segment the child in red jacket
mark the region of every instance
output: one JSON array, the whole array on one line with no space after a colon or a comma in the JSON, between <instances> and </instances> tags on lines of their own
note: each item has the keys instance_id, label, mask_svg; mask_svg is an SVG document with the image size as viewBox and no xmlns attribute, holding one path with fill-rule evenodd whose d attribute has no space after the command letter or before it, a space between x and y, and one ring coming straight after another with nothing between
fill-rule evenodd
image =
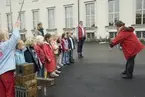
<instances>
[{"instance_id":1,"label":"child in red jacket","mask_svg":"<svg viewBox=\"0 0 145 97\"><path fill-rule=\"evenodd\" d=\"M46 56L46 59L50 59L48 61L50 62L46 62L45 67L46 65L46 69L49 74L49 77L58 77L59 75L57 74L61 73L61 72L57 70L56 65L56 60L53 47L52 47L51 43L52 39L52 35L50 34L46 34L45 37L45 41L43 46L43 50Z\"/></svg>"},{"instance_id":2,"label":"child in red jacket","mask_svg":"<svg viewBox=\"0 0 145 97\"><path fill-rule=\"evenodd\" d=\"M123 21L118 21L117 23L116 21L116 26L118 33L114 40L111 42L110 46L111 48L116 45L119 44L121 45L123 52L127 61L125 70L122 74L122 78L128 79L132 79L133 75L134 66L135 60L136 55L142 50L144 49L144 45L141 43L137 37L133 32L134 32L134 28L132 27L125 27L125 23L121 22Z\"/></svg>"}]
</instances>

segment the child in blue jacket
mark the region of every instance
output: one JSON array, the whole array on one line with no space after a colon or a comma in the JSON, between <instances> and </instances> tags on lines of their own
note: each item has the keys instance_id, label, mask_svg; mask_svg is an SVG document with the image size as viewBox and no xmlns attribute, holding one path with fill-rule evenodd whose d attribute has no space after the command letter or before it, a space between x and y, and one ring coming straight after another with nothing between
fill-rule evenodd
<instances>
[{"instance_id":1,"label":"child in blue jacket","mask_svg":"<svg viewBox=\"0 0 145 97\"><path fill-rule=\"evenodd\" d=\"M21 40L19 40L16 46L16 50L15 55L16 65L23 65L25 62L26 64L25 60L24 53L26 49L23 41Z\"/></svg>"}]
</instances>

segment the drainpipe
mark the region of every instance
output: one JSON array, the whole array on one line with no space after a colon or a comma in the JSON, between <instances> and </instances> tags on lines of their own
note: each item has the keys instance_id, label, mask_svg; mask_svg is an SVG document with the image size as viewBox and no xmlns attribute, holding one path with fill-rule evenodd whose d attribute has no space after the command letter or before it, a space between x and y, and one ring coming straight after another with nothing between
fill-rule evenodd
<instances>
[{"instance_id":1,"label":"drainpipe","mask_svg":"<svg viewBox=\"0 0 145 97\"><path fill-rule=\"evenodd\" d=\"M79 25L80 17L80 0L78 0L78 23Z\"/></svg>"},{"instance_id":2,"label":"drainpipe","mask_svg":"<svg viewBox=\"0 0 145 97\"><path fill-rule=\"evenodd\" d=\"M13 30L13 23L12 10L12 4L11 0L9 0L10 4L10 8L11 20L12 28L11 33Z\"/></svg>"}]
</instances>

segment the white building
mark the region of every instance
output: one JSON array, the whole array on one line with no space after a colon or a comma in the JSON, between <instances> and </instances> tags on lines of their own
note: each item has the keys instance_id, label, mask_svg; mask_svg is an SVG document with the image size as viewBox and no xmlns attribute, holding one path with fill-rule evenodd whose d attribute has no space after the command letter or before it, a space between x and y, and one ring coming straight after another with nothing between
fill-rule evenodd
<instances>
[{"instance_id":1,"label":"white building","mask_svg":"<svg viewBox=\"0 0 145 97\"><path fill-rule=\"evenodd\" d=\"M75 28L78 24L79 20L83 21L86 28L87 34L87 38L90 39L94 39L105 38L109 36L110 34L110 37L114 37L116 32L116 30L114 26L114 22L117 20L121 20L126 23L127 26L133 25L136 29L136 32L139 38L145 38L145 0L24 0L24 4L20 17L21 23L21 28L20 26L22 38L26 37L30 37L34 35L32 33L38 22L42 22L45 29L45 33L49 32L53 33L57 33L60 34L66 31L71 31L75 32ZM10 0L1 0L0 5L0 27L3 28L8 28L10 31L12 27L12 23L16 22L21 5L23 1L23 0L11 0L12 10L12 15L10 12ZM11 18L11 14L12 16L12 21Z\"/></svg>"}]
</instances>

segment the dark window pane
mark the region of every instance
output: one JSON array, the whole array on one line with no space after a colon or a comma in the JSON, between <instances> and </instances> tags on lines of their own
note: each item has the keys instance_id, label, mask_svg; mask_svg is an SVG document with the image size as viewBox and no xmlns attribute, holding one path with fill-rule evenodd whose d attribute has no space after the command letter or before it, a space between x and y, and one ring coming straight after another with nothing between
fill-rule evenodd
<instances>
[{"instance_id":1,"label":"dark window pane","mask_svg":"<svg viewBox=\"0 0 145 97\"><path fill-rule=\"evenodd\" d=\"M109 17L109 26L113 26L113 20L114 22L113 18L113 14L110 14Z\"/></svg>"},{"instance_id":2,"label":"dark window pane","mask_svg":"<svg viewBox=\"0 0 145 97\"><path fill-rule=\"evenodd\" d=\"M115 24L117 20L118 22L119 18L119 13L116 13L115 15L114 22Z\"/></svg>"},{"instance_id":3,"label":"dark window pane","mask_svg":"<svg viewBox=\"0 0 145 97\"><path fill-rule=\"evenodd\" d=\"M93 2L91 5L90 3L91 7L91 14L95 14L95 6Z\"/></svg>"},{"instance_id":4,"label":"dark window pane","mask_svg":"<svg viewBox=\"0 0 145 97\"><path fill-rule=\"evenodd\" d=\"M111 32L109 33L110 37L111 38L112 38L116 37L117 33L118 32Z\"/></svg>"},{"instance_id":5,"label":"dark window pane","mask_svg":"<svg viewBox=\"0 0 145 97\"><path fill-rule=\"evenodd\" d=\"M117 36L117 32L114 32L115 37L114 35L115 38Z\"/></svg>"},{"instance_id":6,"label":"dark window pane","mask_svg":"<svg viewBox=\"0 0 145 97\"><path fill-rule=\"evenodd\" d=\"M86 15L90 15L90 5L88 3L86 6Z\"/></svg>"},{"instance_id":7,"label":"dark window pane","mask_svg":"<svg viewBox=\"0 0 145 97\"><path fill-rule=\"evenodd\" d=\"M91 33L91 38L94 39L95 38L95 34L93 33Z\"/></svg>"},{"instance_id":8,"label":"dark window pane","mask_svg":"<svg viewBox=\"0 0 145 97\"><path fill-rule=\"evenodd\" d=\"M141 37L142 32L141 31L137 31L136 34L138 38L142 38Z\"/></svg>"},{"instance_id":9,"label":"dark window pane","mask_svg":"<svg viewBox=\"0 0 145 97\"><path fill-rule=\"evenodd\" d=\"M115 12L119 12L119 0L115 0Z\"/></svg>"},{"instance_id":10,"label":"dark window pane","mask_svg":"<svg viewBox=\"0 0 145 97\"><path fill-rule=\"evenodd\" d=\"M90 33L87 33L87 38L91 38L91 37Z\"/></svg>"},{"instance_id":11,"label":"dark window pane","mask_svg":"<svg viewBox=\"0 0 145 97\"><path fill-rule=\"evenodd\" d=\"M21 34L21 40L25 41L26 39L25 34Z\"/></svg>"},{"instance_id":12,"label":"dark window pane","mask_svg":"<svg viewBox=\"0 0 145 97\"><path fill-rule=\"evenodd\" d=\"M109 1L109 12L113 12L113 2L115 1Z\"/></svg>"},{"instance_id":13,"label":"dark window pane","mask_svg":"<svg viewBox=\"0 0 145 97\"><path fill-rule=\"evenodd\" d=\"M136 0L136 7L137 11L138 9L142 9L142 0Z\"/></svg>"},{"instance_id":14,"label":"dark window pane","mask_svg":"<svg viewBox=\"0 0 145 97\"><path fill-rule=\"evenodd\" d=\"M143 24L145 24L145 12L144 10L143 17Z\"/></svg>"},{"instance_id":15,"label":"dark window pane","mask_svg":"<svg viewBox=\"0 0 145 97\"><path fill-rule=\"evenodd\" d=\"M143 38L145 38L145 31L141 32L143 33Z\"/></svg>"},{"instance_id":16,"label":"dark window pane","mask_svg":"<svg viewBox=\"0 0 145 97\"><path fill-rule=\"evenodd\" d=\"M136 14L136 24L141 24L142 22L141 23L142 19L141 21L142 14L142 11L137 11Z\"/></svg>"}]
</instances>

